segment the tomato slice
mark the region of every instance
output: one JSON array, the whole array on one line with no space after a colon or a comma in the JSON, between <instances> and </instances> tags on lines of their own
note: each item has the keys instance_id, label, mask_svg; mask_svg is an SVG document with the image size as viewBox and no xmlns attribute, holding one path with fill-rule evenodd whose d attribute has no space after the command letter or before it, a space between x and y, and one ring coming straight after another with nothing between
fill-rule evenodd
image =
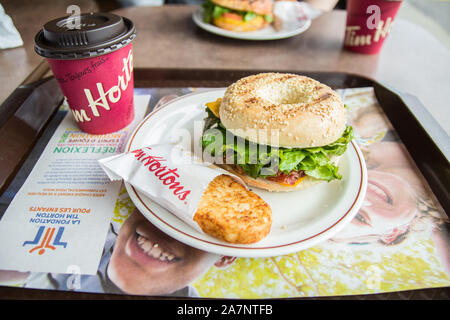
<instances>
[{"instance_id":1,"label":"tomato slice","mask_svg":"<svg viewBox=\"0 0 450 320\"><path fill-rule=\"evenodd\" d=\"M267 179L277 182L283 185L288 186L294 187L297 186L306 175L303 171L292 171L288 174L278 171L277 176L273 177L268 177Z\"/></svg>"},{"instance_id":2,"label":"tomato slice","mask_svg":"<svg viewBox=\"0 0 450 320\"><path fill-rule=\"evenodd\" d=\"M242 21L243 21L243 19L242 15L237 14L237 13L228 12L223 14L223 17L235 20Z\"/></svg>"}]
</instances>

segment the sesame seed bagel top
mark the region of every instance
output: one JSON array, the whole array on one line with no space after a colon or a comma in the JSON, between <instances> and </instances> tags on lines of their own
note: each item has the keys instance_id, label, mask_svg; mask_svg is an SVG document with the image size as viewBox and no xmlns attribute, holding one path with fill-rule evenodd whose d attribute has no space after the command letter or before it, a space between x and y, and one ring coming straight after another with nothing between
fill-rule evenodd
<instances>
[{"instance_id":1,"label":"sesame seed bagel top","mask_svg":"<svg viewBox=\"0 0 450 320\"><path fill-rule=\"evenodd\" d=\"M278 147L297 148L302 148L322 146L332 143L341 137L346 126L346 111L342 101L337 93L329 87L317 81L307 77L293 74L273 73L262 73L240 79L228 87L224 95L219 112L222 124L235 135L256 143Z\"/></svg>"}]
</instances>

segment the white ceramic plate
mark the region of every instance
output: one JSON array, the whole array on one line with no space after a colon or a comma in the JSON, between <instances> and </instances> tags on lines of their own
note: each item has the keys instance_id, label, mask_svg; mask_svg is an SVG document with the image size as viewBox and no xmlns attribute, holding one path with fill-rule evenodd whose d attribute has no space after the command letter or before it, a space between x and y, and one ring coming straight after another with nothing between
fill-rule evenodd
<instances>
[{"instance_id":1,"label":"white ceramic plate","mask_svg":"<svg viewBox=\"0 0 450 320\"><path fill-rule=\"evenodd\" d=\"M145 217L165 233L182 242L202 250L224 255L247 257L266 257L296 252L314 245L331 237L344 227L354 216L362 204L365 195L367 183L367 173L364 159L356 143L352 141L340 161L340 172L343 176L342 180L329 183L323 183L299 192L277 193L272 193L252 188L260 196L272 207L272 228L267 237L257 243L249 245L237 245L223 242L193 229L167 210L152 201L130 185L126 183L127 190L133 202ZM140 124L132 135L126 147L127 151L158 143L171 143L175 141L179 141L180 137L189 137L187 143L192 143L191 138L195 127L206 115L204 104L223 96L224 90L213 90L184 96L174 100L148 115Z\"/></svg>"},{"instance_id":2,"label":"white ceramic plate","mask_svg":"<svg viewBox=\"0 0 450 320\"><path fill-rule=\"evenodd\" d=\"M194 12L192 17L197 26L207 31L221 36L238 39L249 40L274 40L287 38L295 36L305 31L309 28L311 24L311 20L305 20L301 26L296 28L288 27L284 28L280 31L276 31L271 25L263 29L251 32L235 32L226 30L204 22L203 19L203 10L204 9L200 8Z\"/></svg>"}]
</instances>

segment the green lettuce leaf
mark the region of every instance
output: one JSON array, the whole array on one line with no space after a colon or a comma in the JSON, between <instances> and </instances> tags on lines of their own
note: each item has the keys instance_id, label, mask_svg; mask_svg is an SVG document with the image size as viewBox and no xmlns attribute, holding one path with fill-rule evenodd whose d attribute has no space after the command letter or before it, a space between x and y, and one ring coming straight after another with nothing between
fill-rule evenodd
<instances>
[{"instance_id":1,"label":"green lettuce leaf","mask_svg":"<svg viewBox=\"0 0 450 320\"><path fill-rule=\"evenodd\" d=\"M256 144L235 136L228 132L217 117L208 109L208 116L205 120L205 130L201 139L201 144L204 152L213 156L222 155L228 164L230 160L235 164L239 165L246 173L255 178L260 177L265 178L271 176L276 176L278 171L288 174L292 171L304 171L306 175L319 179L329 181L336 179L341 179L337 166L331 161L331 157L342 155L346 150L348 144L353 138L353 130L351 126L347 126L341 137L334 142L326 146L310 148L278 148Z\"/></svg>"},{"instance_id":2,"label":"green lettuce leaf","mask_svg":"<svg viewBox=\"0 0 450 320\"><path fill-rule=\"evenodd\" d=\"M270 23L274 22L272 21L274 20L272 15L269 15L267 14L263 16L266 22Z\"/></svg>"},{"instance_id":3,"label":"green lettuce leaf","mask_svg":"<svg viewBox=\"0 0 450 320\"><path fill-rule=\"evenodd\" d=\"M252 12L246 12L243 19L246 23L247 22L257 17L258 15L256 13Z\"/></svg>"},{"instance_id":4,"label":"green lettuce leaf","mask_svg":"<svg viewBox=\"0 0 450 320\"><path fill-rule=\"evenodd\" d=\"M211 23L212 19L217 18L226 13L230 12L238 14L242 16L244 21L247 22L253 19L259 15L253 12L240 11L229 9L215 4L208 0L203 3L202 6L204 10L204 14L203 19L205 23ZM263 15L264 19L268 22L274 21L271 15Z\"/></svg>"},{"instance_id":5,"label":"green lettuce leaf","mask_svg":"<svg viewBox=\"0 0 450 320\"><path fill-rule=\"evenodd\" d=\"M215 5L213 11L212 16L213 18L217 18L226 13L230 12L230 10L226 8L219 6Z\"/></svg>"},{"instance_id":6,"label":"green lettuce leaf","mask_svg":"<svg viewBox=\"0 0 450 320\"><path fill-rule=\"evenodd\" d=\"M202 5L204 12L203 21L206 23L211 23L213 11L215 6L212 2L208 1L205 1Z\"/></svg>"}]
</instances>

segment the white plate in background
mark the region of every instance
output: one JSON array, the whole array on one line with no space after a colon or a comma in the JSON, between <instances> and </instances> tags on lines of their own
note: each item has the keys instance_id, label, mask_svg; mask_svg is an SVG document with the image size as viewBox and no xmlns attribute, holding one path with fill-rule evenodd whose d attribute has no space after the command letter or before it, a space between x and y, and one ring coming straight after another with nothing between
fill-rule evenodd
<instances>
[{"instance_id":1,"label":"white plate in background","mask_svg":"<svg viewBox=\"0 0 450 320\"><path fill-rule=\"evenodd\" d=\"M258 41L267 40L274 40L287 38L295 36L305 31L309 28L311 24L311 20L304 20L301 25L296 27L292 27L289 25L277 32L272 26L268 26L263 29L255 31L249 32L236 32L223 29L215 26L209 23L205 23L203 20L204 11L203 8L200 8L194 12L192 16L193 20L198 27L207 31L221 36L238 39L247 40L254 40Z\"/></svg>"}]
</instances>

